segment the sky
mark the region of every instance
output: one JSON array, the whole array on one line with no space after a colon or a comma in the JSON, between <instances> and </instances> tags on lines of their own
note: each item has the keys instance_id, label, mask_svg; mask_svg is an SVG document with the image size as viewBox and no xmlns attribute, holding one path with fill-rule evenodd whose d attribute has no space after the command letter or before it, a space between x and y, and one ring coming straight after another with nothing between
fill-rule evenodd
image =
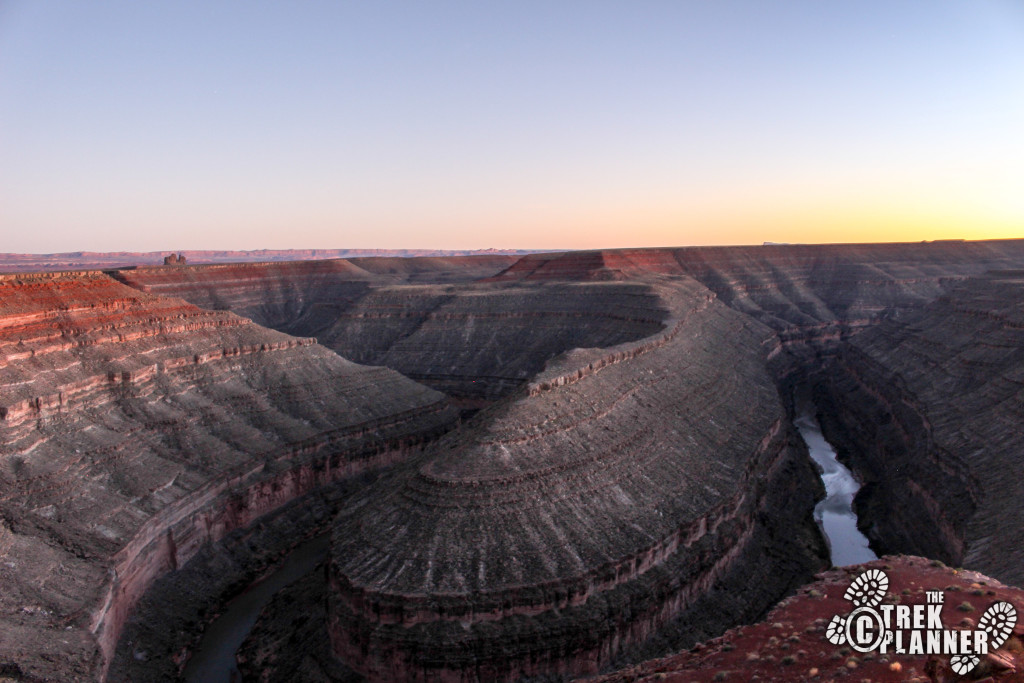
<instances>
[{"instance_id":1,"label":"sky","mask_svg":"<svg viewBox=\"0 0 1024 683\"><path fill-rule=\"evenodd\" d=\"M1024 237L1024 3L1019 0L867 0L852 2L734 0L413 2L185 2L0 0L0 252L119 251L288 248L565 249L785 242L843 242Z\"/></svg>"}]
</instances>

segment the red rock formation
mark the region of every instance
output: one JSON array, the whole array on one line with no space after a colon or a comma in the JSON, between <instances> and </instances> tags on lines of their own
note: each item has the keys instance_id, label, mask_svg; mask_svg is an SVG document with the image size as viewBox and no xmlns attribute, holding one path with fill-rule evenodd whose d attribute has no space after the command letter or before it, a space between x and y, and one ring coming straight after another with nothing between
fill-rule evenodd
<instances>
[{"instance_id":1,"label":"red rock formation","mask_svg":"<svg viewBox=\"0 0 1024 683\"><path fill-rule=\"evenodd\" d=\"M527 380L550 358L570 348L608 346L647 336L661 328L665 312L651 288L641 283L479 284L458 281L495 270L491 258L460 259L367 259L287 264L243 264L176 269L139 269L112 273L120 280L147 291L180 296L206 308L226 308L268 326L301 336L316 336L321 343L355 362L386 366L467 402L498 399ZM428 278L431 283L409 284Z\"/></svg>"},{"instance_id":2,"label":"red rock formation","mask_svg":"<svg viewBox=\"0 0 1024 683\"><path fill-rule=\"evenodd\" d=\"M313 339L299 339L259 327L232 313L203 310L181 300L141 293L96 272L31 276L0 276L0 559L0 647L5 665L33 678L70 680L102 677L128 612L157 575L183 564L203 545L316 487L370 467L393 463L406 445L438 435L456 418L443 396L386 369L357 366L316 345Z\"/></svg>"},{"instance_id":3,"label":"red rock formation","mask_svg":"<svg viewBox=\"0 0 1024 683\"><path fill-rule=\"evenodd\" d=\"M890 588L886 603L927 604L927 591L937 591L945 597L941 614L943 626L951 630L974 630L981 614L994 602L1005 601L1015 606L1018 615L1024 614L1024 591L975 572L950 569L937 562L910 556L888 556L874 562L829 571L780 604L758 624L739 627L683 653L648 662L601 677L585 679L594 683L681 683L723 681L799 681L866 680L884 682L950 683L966 679L951 671L948 655L864 654L828 642L825 629L835 615L849 614L852 605L844 596L853 578L868 569L880 569L888 575ZM968 678L1017 682L1024 677L1024 622L1018 620L1012 636L999 648L985 657Z\"/></svg>"},{"instance_id":4,"label":"red rock formation","mask_svg":"<svg viewBox=\"0 0 1024 683\"><path fill-rule=\"evenodd\" d=\"M606 250L583 252L531 254L523 257L493 279L497 281L632 279L653 275L688 275L700 281L731 306L764 322L780 333L793 334L794 328L828 322L859 326L896 307L917 307L941 294L943 280L979 274L994 268L1017 267L1024 259L1024 240L831 245L777 245L753 247L708 247Z\"/></svg>"},{"instance_id":5,"label":"red rock formation","mask_svg":"<svg viewBox=\"0 0 1024 683\"><path fill-rule=\"evenodd\" d=\"M317 337L321 343L356 362L385 365L454 396L468 406L478 406L508 393L540 370L546 360L574 347L609 346L653 334L664 319L646 282L689 275L703 283L732 307L772 327L786 344L809 337L838 339L889 312L916 308L942 293L942 280L1024 262L1024 241L879 245L830 245L612 250L528 255L510 264L508 257L372 258L317 263L255 264L179 269L136 269L113 274L120 279L143 290L178 295L202 307L227 309L289 334Z\"/></svg>"},{"instance_id":6,"label":"red rock formation","mask_svg":"<svg viewBox=\"0 0 1024 683\"><path fill-rule=\"evenodd\" d=\"M834 418L821 421L867 484L859 507L871 538L888 550L914 549L968 562L1004 579L1019 569L1018 416L1018 273L965 281L990 269L1024 266L1024 242L623 250L478 259L379 259L127 270L113 274L138 292L97 274L2 280L10 295L0 300L0 431L0 552L17 566L0 565L0 647L37 674L87 678L102 670L126 612L156 575L185 561L198 547L317 485L371 464L398 465L370 489L353 496L338 521L330 570L329 625L334 653L374 678L484 680L597 671L612 662L686 645L756 616L810 573L822 548L809 516L818 484L788 426L779 387L810 381ZM404 446L442 431L452 418L441 397L382 368L357 368L312 343L256 327L225 309L405 373L466 399L500 400L409 464ZM158 294L176 294L209 311Z\"/></svg>"}]
</instances>

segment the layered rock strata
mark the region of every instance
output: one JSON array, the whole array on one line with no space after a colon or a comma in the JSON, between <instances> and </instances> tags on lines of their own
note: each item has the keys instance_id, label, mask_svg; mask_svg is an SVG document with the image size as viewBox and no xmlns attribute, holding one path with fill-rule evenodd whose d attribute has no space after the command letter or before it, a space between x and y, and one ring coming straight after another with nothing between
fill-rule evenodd
<instances>
[{"instance_id":1,"label":"layered rock strata","mask_svg":"<svg viewBox=\"0 0 1024 683\"><path fill-rule=\"evenodd\" d=\"M438 259L460 259L466 256L496 257L522 255L531 250L438 250L340 249L303 249L281 250L262 249L258 250L189 250L178 252L191 264L255 262L281 262L370 257L379 259L432 257ZM166 251L152 252L72 252L41 254L0 253L0 272L34 272L160 265L167 255Z\"/></svg>"},{"instance_id":2,"label":"layered rock strata","mask_svg":"<svg viewBox=\"0 0 1024 683\"><path fill-rule=\"evenodd\" d=\"M504 282L570 280L575 281L644 279L654 274L690 276L704 284L734 309L758 319L785 337L826 327L853 330L896 310L919 307L943 293L943 281L980 274L991 269L1018 267L1024 262L1024 240L999 241L829 245L769 245L758 247L699 247L668 249L630 249L526 255L492 279Z\"/></svg>"},{"instance_id":3,"label":"layered rock strata","mask_svg":"<svg viewBox=\"0 0 1024 683\"><path fill-rule=\"evenodd\" d=\"M490 256L439 258L386 258L338 259L276 263L241 263L171 268L130 268L108 271L112 277L142 291L179 297L203 308L230 310L267 327L302 334L304 329L314 332L324 325L324 316L343 309L371 287L423 281L434 283L464 282L489 276L513 263L516 257L494 255Z\"/></svg>"},{"instance_id":4,"label":"layered rock strata","mask_svg":"<svg viewBox=\"0 0 1024 683\"><path fill-rule=\"evenodd\" d=\"M133 291L96 272L2 280L0 427L5 449L0 460L0 583L13 588L1 597L0 673L75 680L101 676L124 615L156 575L187 560L201 544L238 528L237 549L257 537L249 521L319 484L379 463L398 465L370 488L341 498L325 595L332 652L373 679L484 680L583 673L691 644L758 615L816 569L825 552L809 516L820 486L787 422L782 396L798 382L812 385L828 437L865 484L857 511L878 550L924 552L1017 583L1021 559L1018 473L1020 284L1024 242L1002 242L595 251L482 260L381 259L129 270L112 273ZM388 365L478 407L498 401L408 464L409 447L444 431L455 417L440 395L386 370L352 366L308 339L314 335L360 360ZM236 565L239 579L216 584L214 603L265 568L289 544L274 542ZM208 617L195 597L177 629ZM265 330L222 310L231 310L306 340ZM173 581L151 595L156 606L177 590ZM180 662L185 635L165 647ZM280 640L281 630L264 622L264 640ZM256 642L249 661L271 662ZM178 295L211 311L157 294Z\"/></svg>"},{"instance_id":5,"label":"layered rock strata","mask_svg":"<svg viewBox=\"0 0 1024 683\"><path fill-rule=\"evenodd\" d=\"M248 604L255 584L276 579L277 573L298 554L308 557L327 545L332 520L342 503L382 471L377 469L319 488L228 534L219 542L204 545L187 564L157 578L139 602L126 622L106 679L108 683L120 683L198 680L196 669L211 658L207 645L212 642L216 650L224 633L233 634L219 620L224 619L233 624L239 623L232 611L235 599ZM292 600L287 592L278 598L290 609L297 609L296 618L305 621L318 612L323 615L323 605L313 606ZM284 639L297 649L291 618L276 625L285 631ZM282 669L275 680L290 681L307 680L294 675L294 670ZM317 624L326 644L325 621L321 615ZM322 567L315 575L323 582Z\"/></svg>"},{"instance_id":6,"label":"layered rock strata","mask_svg":"<svg viewBox=\"0 0 1024 683\"><path fill-rule=\"evenodd\" d=\"M611 346L648 336L661 328L665 313L656 295L643 283L472 284L464 281L492 274L506 263L495 257L468 259L359 259L298 264L250 264L170 269L139 269L112 273L120 280L146 291L178 295L206 308L228 309L290 334L316 337L321 343L354 362L387 366L476 407L509 393L541 369L545 361L570 348Z\"/></svg>"},{"instance_id":7,"label":"layered rock strata","mask_svg":"<svg viewBox=\"0 0 1024 683\"><path fill-rule=\"evenodd\" d=\"M483 412L462 432L445 437L415 464L389 475L348 503L339 515L334 532L329 579L329 630L335 654L350 667L374 680L515 680L524 675L594 673L614 658L680 619L716 584L738 574L748 583L740 599L719 609L724 621L757 614L823 564L824 550L810 517L817 491L815 475L793 435L764 362L771 331L720 304L709 290L691 280L659 288L670 314L663 333L633 343L561 356L531 387ZM786 508L786 513L769 520L763 511Z\"/></svg>"},{"instance_id":8,"label":"layered rock strata","mask_svg":"<svg viewBox=\"0 0 1024 683\"><path fill-rule=\"evenodd\" d=\"M686 276L700 281L728 305L774 329L786 343L838 339L896 311L917 309L943 292L942 281L1024 264L1024 241L993 241L868 245L820 245L612 250L534 254L519 258L504 256L399 259L371 258L283 264L269 263L177 268L143 268L113 272L114 276L140 289L179 296L203 307L231 310L267 326L298 336L315 336L323 344L355 362L386 365L477 407L507 394L539 370L547 359L571 348L615 345L654 334L664 316L646 285L653 279Z\"/></svg>"},{"instance_id":9,"label":"layered rock strata","mask_svg":"<svg viewBox=\"0 0 1024 683\"><path fill-rule=\"evenodd\" d=\"M97 272L0 277L0 586L0 662L16 675L47 680L92 680L103 677L126 616L156 576L187 562L199 548L313 488L359 471L400 460L409 448L450 428L457 415L442 395L386 369L356 366L314 343L260 327L232 313L203 310L181 300L142 293Z\"/></svg>"},{"instance_id":10,"label":"layered rock strata","mask_svg":"<svg viewBox=\"0 0 1024 683\"><path fill-rule=\"evenodd\" d=\"M567 282L536 286L463 285L458 287L400 286L375 288L350 306L334 313L329 324L316 331L322 343L357 362L384 365L460 399L492 401L510 393L544 368L545 361L573 348L609 347L648 336L662 329L667 313L655 292L645 283L610 283L586 284Z\"/></svg>"},{"instance_id":11,"label":"layered rock strata","mask_svg":"<svg viewBox=\"0 0 1024 683\"><path fill-rule=\"evenodd\" d=\"M887 321L851 339L848 345L828 360L815 376L827 430L869 484L856 503L870 539L882 550L914 548L918 543L920 550L981 571L1008 582L1024 585L1024 531L1020 502L1024 493L1021 426L1024 410L1024 271L1004 271L966 280L913 315Z\"/></svg>"}]
</instances>

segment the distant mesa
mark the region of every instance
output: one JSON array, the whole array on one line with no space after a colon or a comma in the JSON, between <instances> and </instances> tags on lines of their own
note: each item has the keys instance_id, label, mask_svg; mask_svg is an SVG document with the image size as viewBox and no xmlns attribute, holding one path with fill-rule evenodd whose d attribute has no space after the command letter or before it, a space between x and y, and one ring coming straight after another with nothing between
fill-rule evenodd
<instances>
[{"instance_id":1,"label":"distant mesa","mask_svg":"<svg viewBox=\"0 0 1024 683\"><path fill-rule=\"evenodd\" d=\"M262 249L258 250L182 250L176 254L179 266L187 260L189 265L228 263L312 261L358 258L403 258L485 256L520 256L545 250L503 249L456 250L421 249ZM0 253L0 272L43 272L134 267L168 265L166 251L146 252L69 252L42 254Z\"/></svg>"},{"instance_id":2,"label":"distant mesa","mask_svg":"<svg viewBox=\"0 0 1024 683\"><path fill-rule=\"evenodd\" d=\"M163 259L163 265L187 265L187 258L182 254L177 254L173 253Z\"/></svg>"}]
</instances>

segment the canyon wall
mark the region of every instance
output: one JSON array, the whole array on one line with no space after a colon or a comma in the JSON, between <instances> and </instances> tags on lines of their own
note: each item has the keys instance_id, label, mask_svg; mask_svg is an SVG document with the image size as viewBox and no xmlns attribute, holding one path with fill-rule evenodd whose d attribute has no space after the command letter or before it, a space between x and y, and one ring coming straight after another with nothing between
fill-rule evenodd
<instances>
[{"instance_id":1,"label":"canyon wall","mask_svg":"<svg viewBox=\"0 0 1024 683\"><path fill-rule=\"evenodd\" d=\"M768 681L776 683L843 680L858 681L948 683L968 680L995 681L1019 681L1024 671L1024 624L1018 620L1001 646L989 650L967 676L953 672L950 654L912 654L889 647L887 652L855 652L848 646L834 646L827 638L827 628L833 617L850 613L851 605L846 593L853 579L868 570L884 571L889 586L886 604L924 605L930 602L929 593L943 596L938 618L944 629L957 633L974 631L979 616L999 601L1015 605L1018 615L1024 607L1024 589L1006 585L981 573L950 568L937 561L913 556L887 556L869 563L834 569L817 576L815 581L784 600L758 623L735 628L692 649L587 680L591 683L694 683Z\"/></svg>"},{"instance_id":2,"label":"canyon wall","mask_svg":"<svg viewBox=\"0 0 1024 683\"><path fill-rule=\"evenodd\" d=\"M359 259L303 263L136 269L112 272L112 276L144 291L180 296L204 308L227 309L289 334L316 337L320 343L354 362L386 366L459 399L462 405L475 408L510 392L544 367L545 360L572 348L610 346L649 335L660 329L666 314L656 295L644 283L561 283L492 284L471 282L494 273L509 262L503 257L477 257L457 259Z\"/></svg>"},{"instance_id":3,"label":"canyon wall","mask_svg":"<svg viewBox=\"0 0 1024 683\"><path fill-rule=\"evenodd\" d=\"M204 310L182 300L142 293L97 272L0 277L0 586L0 651L6 673L47 680L94 680L103 676L127 614L156 577L187 562L202 546L325 483L401 459L411 446L435 437L452 426L458 415L444 396L385 368L356 366L313 342L260 327L230 312Z\"/></svg>"},{"instance_id":4,"label":"canyon wall","mask_svg":"<svg viewBox=\"0 0 1024 683\"><path fill-rule=\"evenodd\" d=\"M503 256L402 259L370 258L301 263L152 268L111 271L112 276L142 290L179 296L202 307L231 310L258 323L296 336L310 336L355 362L386 365L476 407L506 394L542 368L548 358L578 346L608 346L654 334L665 315L649 288L651 280L690 277L705 285L729 306L771 327L786 342L844 336L888 315L920 307L943 292L943 282L1024 263L1024 241L1007 241L856 245L791 245L612 250Z\"/></svg>"},{"instance_id":5,"label":"canyon wall","mask_svg":"<svg viewBox=\"0 0 1024 683\"><path fill-rule=\"evenodd\" d=\"M429 257L441 259L460 258L465 256L498 257L509 257L509 263L517 256L532 252L528 250L509 250L487 249L478 250L380 249L291 249L283 250L261 249L257 250L175 250L175 257L182 257L190 264L257 262L282 262L371 257L384 259L395 258L416 258ZM0 253L0 273L56 271L132 267L162 264L168 255L168 251L150 252L70 252L43 254Z\"/></svg>"},{"instance_id":6,"label":"canyon wall","mask_svg":"<svg viewBox=\"0 0 1024 683\"><path fill-rule=\"evenodd\" d=\"M869 485L857 501L870 539L882 550L918 548L1018 585L1024 583L1024 531L1020 503L1024 490L1021 429L1024 408L1024 271L995 271L986 275L957 282L948 292L912 315L888 320L851 339L849 345L823 365L817 385L829 431ZM914 510L929 512L925 519Z\"/></svg>"},{"instance_id":7,"label":"canyon wall","mask_svg":"<svg viewBox=\"0 0 1024 683\"><path fill-rule=\"evenodd\" d=\"M942 293L944 281L980 274L992 269L1017 267L1024 259L1024 240L1004 240L1000 241L830 245L769 245L758 247L697 247L666 249L630 249L526 255L492 278L496 281L605 280L643 279L654 275L671 276L686 275L700 281L733 308L759 320L783 335L794 334L795 330L832 324L854 329L888 312L921 306Z\"/></svg>"},{"instance_id":8,"label":"canyon wall","mask_svg":"<svg viewBox=\"0 0 1024 683\"><path fill-rule=\"evenodd\" d=\"M370 286L414 282L425 279L431 282L467 282L493 274L515 260L513 256L489 255L475 257L338 259L276 263L236 263L220 265L130 268L107 271L110 276L141 291L178 297L204 308L229 310L249 318L261 325L288 332L320 329L324 322L303 323L306 318L318 321L336 311L341 310L364 293Z\"/></svg>"}]
</instances>

